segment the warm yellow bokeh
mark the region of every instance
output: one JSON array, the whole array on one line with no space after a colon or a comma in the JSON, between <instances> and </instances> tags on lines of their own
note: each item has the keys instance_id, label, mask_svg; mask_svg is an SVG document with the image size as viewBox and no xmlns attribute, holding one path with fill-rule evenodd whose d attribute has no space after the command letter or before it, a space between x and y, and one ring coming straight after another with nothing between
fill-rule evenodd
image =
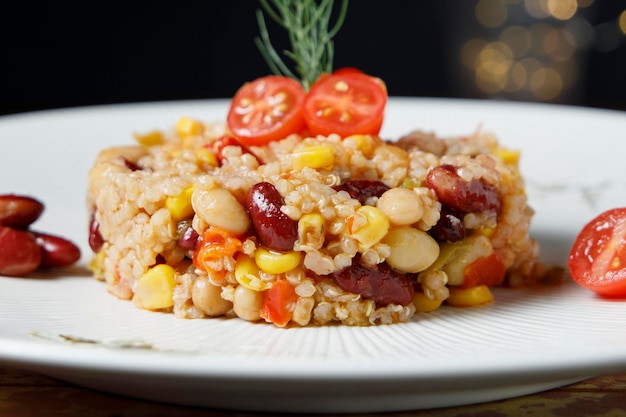
<instances>
[{"instance_id":1,"label":"warm yellow bokeh","mask_svg":"<svg viewBox=\"0 0 626 417\"><path fill-rule=\"evenodd\" d=\"M479 0L476 6L475 11L476 18L481 25L488 28L496 28L502 25L506 21L508 14L508 10L504 0Z\"/></svg>"},{"instance_id":2,"label":"warm yellow bokeh","mask_svg":"<svg viewBox=\"0 0 626 417\"><path fill-rule=\"evenodd\" d=\"M530 90L538 99L548 101L553 99L561 93L562 87L562 80L560 74L552 68L541 68L532 75L529 81Z\"/></svg>"},{"instance_id":3,"label":"warm yellow bokeh","mask_svg":"<svg viewBox=\"0 0 626 417\"><path fill-rule=\"evenodd\" d=\"M561 20L567 20L574 16L578 8L577 0L547 0L547 8L550 15L555 18Z\"/></svg>"},{"instance_id":4,"label":"warm yellow bokeh","mask_svg":"<svg viewBox=\"0 0 626 417\"><path fill-rule=\"evenodd\" d=\"M500 33L500 40L510 48L514 57L518 58L527 54L531 46L531 42L532 42L530 34L528 30L522 26L518 25L514 25L506 28Z\"/></svg>"},{"instance_id":5,"label":"warm yellow bokeh","mask_svg":"<svg viewBox=\"0 0 626 417\"><path fill-rule=\"evenodd\" d=\"M575 89L581 75L580 61L593 38L594 29L586 19L584 9L592 6L595 0L477 0L474 11L476 21L481 27L486 36L475 36L466 40L460 50L460 60L463 67L472 73L474 85L482 94L489 96L509 96L541 101L559 101ZM626 9L619 17L619 28L626 35Z\"/></svg>"},{"instance_id":6,"label":"warm yellow bokeh","mask_svg":"<svg viewBox=\"0 0 626 417\"><path fill-rule=\"evenodd\" d=\"M626 10L625 10L620 14L619 21L619 26L622 33L626 35Z\"/></svg>"}]
</instances>

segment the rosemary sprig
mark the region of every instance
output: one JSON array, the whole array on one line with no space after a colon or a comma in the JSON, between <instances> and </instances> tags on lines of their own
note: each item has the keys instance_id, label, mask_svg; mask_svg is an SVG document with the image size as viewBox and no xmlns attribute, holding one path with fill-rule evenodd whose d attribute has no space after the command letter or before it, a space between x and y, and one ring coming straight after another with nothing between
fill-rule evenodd
<instances>
[{"instance_id":1,"label":"rosemary sprig","mask_svg":"<svg viewBox=\"0 0 626 417\"><path fill-rule=\"evenodd\" d=\"M266 21L262 10L257 10L257 20L261 37L254 40L258 48L273 73L299 79L306 91L316 79L323 73L332 71L334 52L333 39L343 24L347 13L348 0L343 0L334 25L330 26L334 0L259 0L262 6L268 16L287 31L292 49L283 51L284 55L293 61L295 72L290 67L272 45Z\"/></svg>"}]
</instances>

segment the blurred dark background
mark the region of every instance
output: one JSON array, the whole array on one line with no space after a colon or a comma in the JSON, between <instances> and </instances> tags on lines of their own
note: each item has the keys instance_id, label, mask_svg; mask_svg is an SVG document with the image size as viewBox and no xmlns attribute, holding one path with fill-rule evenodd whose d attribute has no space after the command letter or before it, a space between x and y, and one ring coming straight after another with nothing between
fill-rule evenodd
<instances>
[{"instance_id":1,"label":"blurred dark background","mask_svg":"<svg viewBox=\"0 0 626 417\"><path fill-rule=\"evenodd\" d=\"M390 96L488 98L548 102L626 110L626 2L621 0L351 0L347 20L335 40L335 67L354 66L386 80ZM202 1L109 1L61 0L57 1L0 2L0 114L61 107L128 102L230 97L243 82L270 73L252 40L259 34L254 10L260 7L256 0ZM277 47L286 46L284 32L272 24L270 31Z\"/></svg>"}]
</instances>

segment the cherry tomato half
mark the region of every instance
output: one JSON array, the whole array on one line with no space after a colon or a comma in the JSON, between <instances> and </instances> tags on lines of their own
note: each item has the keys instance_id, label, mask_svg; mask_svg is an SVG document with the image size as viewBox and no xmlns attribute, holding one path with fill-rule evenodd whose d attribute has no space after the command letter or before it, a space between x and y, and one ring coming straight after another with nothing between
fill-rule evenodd
<instances>
[{"instance_id":1,"label":"cherry tomato half","mask_svg":"<svg viewBox=\"0 0 626 417\"><path fill-rule=\"evenodd\" d=\"M575 240L568 259L568 265L572 279L582 286L604 296L617 297L626 297L626 208L615 208L602 213L584 226Z\"/></svg>"},{"instance_id":2,"label":"cherry tomato half","mask_svg":"<svg viewBox=\"0 0 626 417\"><path fill-rule=\"evenodd\" d=\"M302 110L305 94L304 89L298 81L287 77L274 75L259 78L245 84L238 90L233 99L227 117L227 123L230 130L243 144L252 146L263 145L271 141L285 138L290 134L299 132L305 127Z\"/></svg>"},{"instance_id":3,"label":"cherry tomato half","mask_svg":"<svg viewBox=\"0 0 626 417\"><path fill-rule=\"evenodd\" d=\"M382 125L384 112L387 101L387 93L385 85L380 79L353 71L347 71L322 75L311 87L304 101L304 118L309 129L312 134L328 135L334 133L344 137L354 134L378 134Z\"/></svg>"}]
</instances>

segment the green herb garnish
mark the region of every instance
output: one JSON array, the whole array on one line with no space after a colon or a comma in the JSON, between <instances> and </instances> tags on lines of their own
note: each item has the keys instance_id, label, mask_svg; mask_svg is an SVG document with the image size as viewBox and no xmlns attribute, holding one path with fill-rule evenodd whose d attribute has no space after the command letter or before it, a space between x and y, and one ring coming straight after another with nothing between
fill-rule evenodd
<instances>
[{"instance_id":1,"label":"green herb garnish","mask_svg":"<svg viewBox=\"0 0 626 417\"><path fill-rule=\"evenodd\" d=\"M343 0L336 20L332 28L330 20L333 14L333 0L259 0L262 6L268 16L287 31L292 49L283 51L284 55L294 62L295 74L272 45L264 15L262 10L257 10L257 19L260 31L261 37L254 40L273 74L287 76L299 80L307 91L312 84L323 72L332 73L334 50L333 39L343 24L347 12L348 0Z\"/></svg>"}]
</instances>

